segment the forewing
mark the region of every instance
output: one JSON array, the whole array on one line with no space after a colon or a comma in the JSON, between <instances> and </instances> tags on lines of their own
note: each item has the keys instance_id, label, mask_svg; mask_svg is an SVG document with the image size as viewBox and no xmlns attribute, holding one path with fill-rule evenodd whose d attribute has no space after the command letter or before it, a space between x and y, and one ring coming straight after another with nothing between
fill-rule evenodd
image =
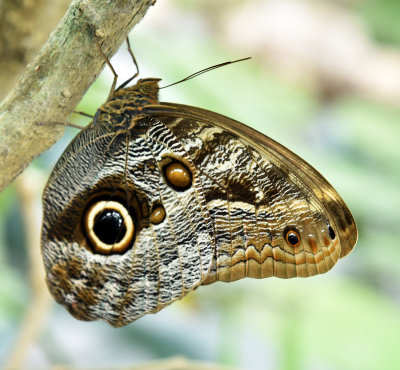
<instances>
[{"instance_id":1,"label":"forewing","mask_svg":"<svg viewBox=\"0 0 400 370\"><path fill-rule=\"evenodd\" d=\"M85 320L103 319L115 326L124 325L148 313L153 313L183 296L203 282L210 270L214 249L211 223L197 169L179 142L169 130L160 122L152 120L145 134L116 135L98 127L85 130L78 134L57 164L43 194L43 209L42 249L48 286L57 301L65 306L75 317ZM101 202L106 205L120 202L130 213L134 226L132 242L124 252L112 250L106 254L96 252L84 226L92 205ZM191 184L183 190L172 187L165 174L163 166L175 160L183 164L191 175ZM161 208L165 212L164 219L155 210Z\"/></svg>"},{"instance_id":2,"label":"forewing","mask_svg":"<svg viewBox=\"0 0 400 370\"><path fill-rule=\"evenodd\" d=\"M326 272L341 258L351 251L357 241L357 230L353 217L345 204L333 187L310 165L286 148L269 138L234 120L199 108L161 102L162 106L147 106L146 114L152 115L164 123L179 139L195 165L201 178L208 209L212 219L215 234L216 254L211 272L205 283L217 280L232 281L246 276L258 278L273 276L284 278L299 276L304 277ZM295 241L299 235L299 244Z\"/></svg>"}]
</instances>

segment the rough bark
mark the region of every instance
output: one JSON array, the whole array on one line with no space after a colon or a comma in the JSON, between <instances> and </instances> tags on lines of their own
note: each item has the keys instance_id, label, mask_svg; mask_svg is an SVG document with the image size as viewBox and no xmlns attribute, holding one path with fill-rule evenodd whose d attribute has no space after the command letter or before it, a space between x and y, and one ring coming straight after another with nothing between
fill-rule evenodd
<instances>
[{"instance_id":1,"label":"rough bark","mask_svg":"<svg viewBox=\"0 0 400 370\"><path fill-rule=\"evenodd\" d=\"M27 64L33 59L49 36L50 32L55 29L60 20L65 13L71 1L67 0L0 0L0 102L18 81L24 71Z\"/></svg>"},{"instance_id":2,"label":"rough bark","mask_svg":"<svg viewBox=\"0 0 400 370\"><path fill-rule=\"evenodd\" d=\"M103 38L102 49L107 56L111 56L123 42L131 28L142 19L148 8L154 4L155 0L74 0L57 27L32 63L28 65L25 73L14 88L0 104L0 191L4 189L36 156L53 145L63 132L63 126L39 126L37 122L52 121L65 121L88 88L98 75L105 62L96 45L95 33Z\"/></svg>"}]
</instances>

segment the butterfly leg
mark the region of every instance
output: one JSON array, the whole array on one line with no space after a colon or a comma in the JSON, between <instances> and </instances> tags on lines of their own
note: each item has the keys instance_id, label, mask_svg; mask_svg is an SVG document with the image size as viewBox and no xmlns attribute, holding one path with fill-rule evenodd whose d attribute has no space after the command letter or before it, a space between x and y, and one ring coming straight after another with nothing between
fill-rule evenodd
<instances>
[{"instance_id":1,"label":"butterfly leg","mask_svg":"<svg viewBox=\"0 0 400 370\"><path fill-rule=\"evenodd\" d=\"M52 125L58 125L70 127L76 128L82 130L86 129L89 127L87 126L83 126L68 122L52 121L42 121L35 123L39 126Z\"/></svg>"},{"instance_id":2,"label":"butterfly leg","mask_svg":"<svg viewBox=\"0 0 400 370\"><path fill-rule=\"evenodd\" d=\"M113 81L109 94L108 99L112 96L115 91L116 84L117 82L118 76L116 72L108 58L104 53L101 48L100 39L99 35L96 33L95 32L95 37L98 48L100 53L105 61L112 72L114 76Z\"/></svg>"},{"instance_id":3,"label":"butterfly leg","mask_svg":"<svg viewBox=\"0 0 400 370\"><path fill-rule=\"evenodd\" d=\"M136 69L136 73L127 81L130 81L139 75L139 67L135 57L132 51L130 43L128 36L126 40L127 43L128 51L132 59Z\"/></svg>"},{"instance_id":4,"label":"butterfly leg","mask_svg":"<svg viewBox=\"0 0 400 370\"><path fill-rule=\"evenodd\" d=\"M139 67L135 57L131 48L130 42L128 36L126 40L127 43L128 51L136 68L136 71L134 75L127 80L117 88L117 91L123 88L134 79L139 75Z\"/></svg>"},{"instance_id":5,"label":"butterfly leg","mask_svg":"<svg viewBox=\"0 0 400 370\"><path fill-rule=\"evenodd\" d=\"M73 113L78 114L83 116L88 117L93 119L94 117L93 115L80 111L73 111Z\"/></svg>"}]
</instances>

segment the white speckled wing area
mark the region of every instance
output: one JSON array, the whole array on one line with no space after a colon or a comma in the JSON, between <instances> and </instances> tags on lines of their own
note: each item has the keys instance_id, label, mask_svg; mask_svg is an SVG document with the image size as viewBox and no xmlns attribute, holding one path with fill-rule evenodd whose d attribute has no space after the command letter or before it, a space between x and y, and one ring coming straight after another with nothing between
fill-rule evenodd
<instances>
[{"instance_id":1,"label":"white speckled wing area","mask_svg":"<svg viewBox=\"0 0 400 370\"><path fill-rule=\"evenodd\" d=\"M47 271L47 280L50 290L58 302L66 306L73 315L84 320L104 319L115 326L125 325L147 313L155 312L174 301L181 298L201 283L208 274L212 261L214 248L211 222L204 198L201 182L196 169L178 141L163 124L154 120L147 133L130 138L128 149L123 136L116 139L101 129L89 129L80 133L73 141L67 155L62 156L44 192L43 203L45 217L42 234L42 251ZM113 193L134 194L140 207L144 209L132 247L125 254L105 255L95 254L86 243L81 227L81 216L88 198L108 188ZM166 182L158 165L165 156L176 156L185 161L193 175L193 186L185 192L174 191ZM154 225L146 219L146 209L150 209L152 204L162 204L166 212L166 219L161 225ZM127 171L125 164L127 149Z\"/></svg>"},{"instance_id":2,"label":"white speckled wing area","mask_svg":"<svg viewBox=\"0 0 400 370\"><path fill-rule=\"evenodd\" d=\"M43 195L42 251L48 287L55 299L81 320L104 320L115 326L125 325L148 313L154 313L198 287L218 281L231 282L245 277L260 278L274 276L282 278L304 277L325 273L352 250L357 240L357 229L350 211L333 187L310 165L280 144L236 121L206 110L177 104L158 103L158 79L150 78L137 81L137 85L113 91L108 101L99 108L91 125L77 135L56 164Z\"/></svg>"}]
</instances>

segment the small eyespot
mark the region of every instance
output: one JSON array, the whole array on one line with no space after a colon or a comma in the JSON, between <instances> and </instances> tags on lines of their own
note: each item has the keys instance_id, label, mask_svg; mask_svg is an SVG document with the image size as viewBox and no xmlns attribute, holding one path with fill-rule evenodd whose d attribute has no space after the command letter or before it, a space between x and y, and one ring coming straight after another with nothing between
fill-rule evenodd
<instances>
[{"instance_id":1,"label":"small eyespot","mask_svg":"<svg viewBox=\"0 0 400 370\"><path fill-rule=\"evenodd\" d=\"M332 227L328 224L328 232L331 239L334 240L336 236L335 232Z\"/></svg>"},{"instance_id":2,"label":"small eyespot","mask_svg":"<svg viewBox=\"0 0 400 370\"><path fill-rule=\"evenodd\" d=\"M182 191L189 189L192 184L192 176L191 172L187 167L187 166L180 162L176 161L168 164L164 167L163 172L164 170L164 175L171 187L173 187L175 190Z\"/></svg>"},{"instance_id":3,"label":"small eyespot","mask_svg":"<svg viewBox=\"0 0 400 370\"><path fill-rule=\"evenodd\" d=\"M294 228L290 227L289 227L285 229L284 233L284 237L287 243L294 248L300 245L301 239L299 232Z\"/></svg>"},{"instance_id":4,"label":"small eyespot","mask_svg":"<svg viewBox=\"0 0 400 370\"><path fill-rule=\"evenodd\" d=\"M84 216L84 229L90 245L95 252L103 254L119 253L123 253L129 248L133 241L135 232L135 226L132 218L125 206L117 201L109 201L99 200L91 205L87 210Z\"/></svg>"},{"instance_id":5,"label":"small eyespot","mask_svg":"<svg viewBox=\"0 0 400 370\"><path fill-rule=\"evenodd\" d=\"M151 223L155 225L159 224L164 221L166 214L164 207L160 205L157 205L153 210L151 213L150 218Z\"/></svg>"}]
</instances>

